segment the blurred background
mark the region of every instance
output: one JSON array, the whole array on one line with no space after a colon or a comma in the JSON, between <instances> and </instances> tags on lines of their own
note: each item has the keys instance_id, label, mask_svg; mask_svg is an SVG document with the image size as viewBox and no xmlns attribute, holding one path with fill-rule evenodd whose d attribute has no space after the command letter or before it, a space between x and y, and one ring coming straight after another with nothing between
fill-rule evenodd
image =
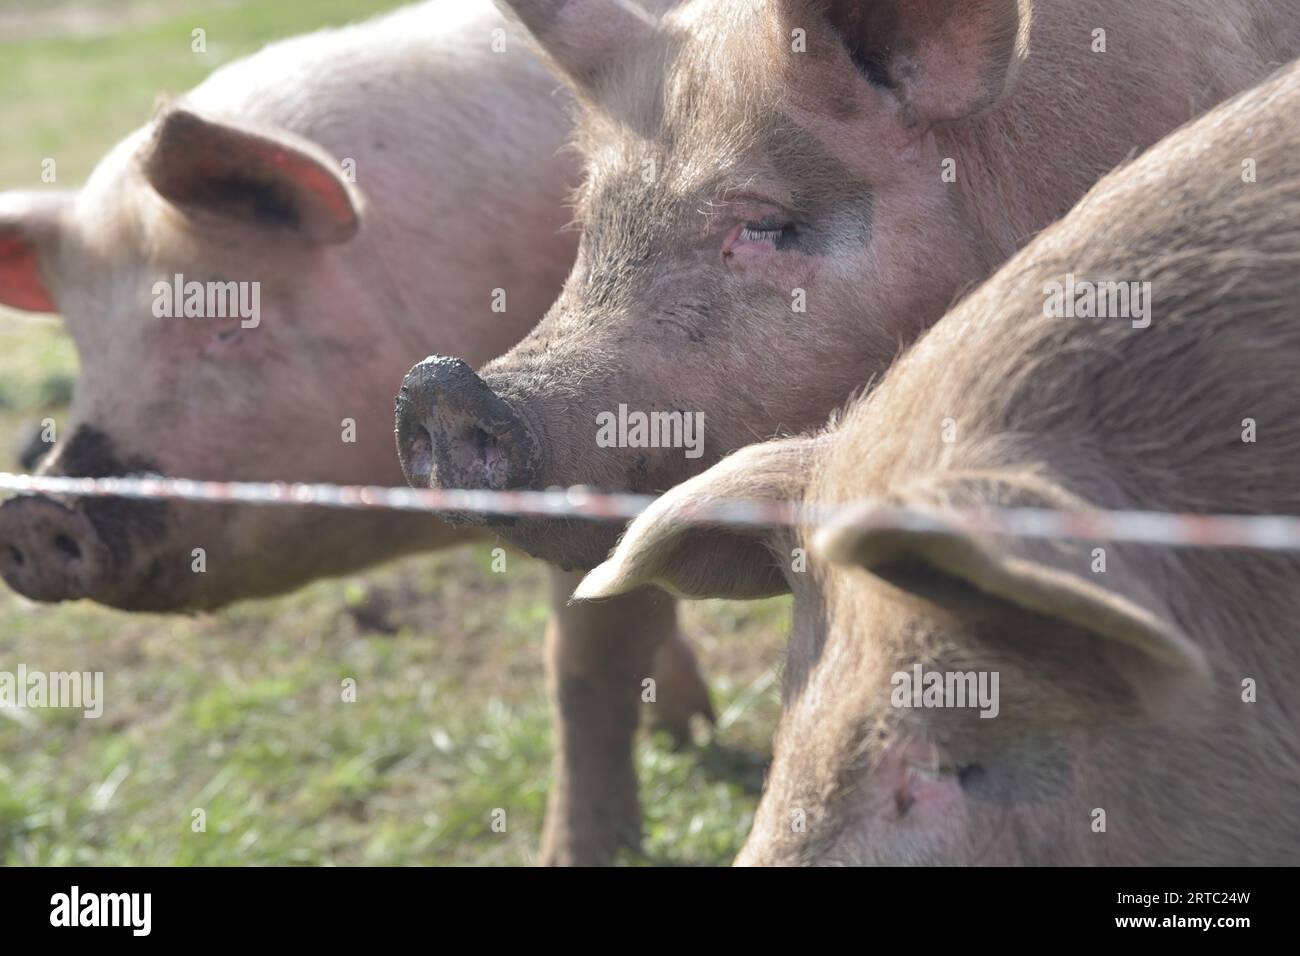
<instances>
[{"instance_id":1,"label":"blurred background","mask_svg":"<svg viewBox=\"0 0 1300 956\"><path fill-rule=\"evenodd\" d=\"M0 586L0 669L104 671L106 706L101 720L83 719L80 711L0 709L0 864L134 865L365 864L526 864L535 859L549 775L550 739L541 654L547 607L544 567L511 554L508 574L491 574L489 545L407 560L363 575L319 583L284 598L243 603L220 613L188 617L130 615L85 603L38 606ZM214 68L280 38L357 20L402 4L376 0L0 0L0 189L75 188L114 142L148 120L159 93L184 93ZM660 739L645 739L638 750L647 825L644 853L624 857L631 864L728 864L744 840L760 788L779 702L779 667L789 620L787 599L751 603L705 602L687 606L684 621L712 685L719 726L679 752ZM62 424L77 375L77 354L56 318L27 316L0 308L0 471L17 471L20 446L46 415ZM357 679L358 702L342 705L338 689L344 676ZM58 186L41 184L41 160L57 159ZM190 32L206 29L208 53L191 53ZM191 810L206 810L207 832L191 832ZM494 808L507 810L507 832L491 832Z\"/></svg>"}]
</instances>

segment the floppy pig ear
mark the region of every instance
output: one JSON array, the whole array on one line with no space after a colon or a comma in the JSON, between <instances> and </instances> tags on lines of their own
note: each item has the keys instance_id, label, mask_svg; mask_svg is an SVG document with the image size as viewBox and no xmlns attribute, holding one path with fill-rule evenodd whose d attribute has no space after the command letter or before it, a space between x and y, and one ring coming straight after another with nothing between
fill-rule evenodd
<instances>
[{"instance_id":1,"label":"floppy pig ear","mask_svg":"<svg viewBox=\"0 0 1300 956\"><path fill-rule=\"evenodd\" d=\"M637 0L497 0L510 8L533 36L551 61L580 86L588 86L595 80L607 64L615 60L623 51L640 43L657 28L657 17ZM655 0L650 6L663 6L663 0Z\"/></svg>"},{"instance_id":2,"label":"floppy pig ear","mask_svg":"<svg viewBox=\"0 0 1300 956\"><path fill-rule=\"evenodd\" d=\"M340 173L340 164L316 145L283 131L259 130L208 117L184 106L170 106L156 120L152 137L139 156L147 180L160 195L181 209L202 211L259 225L293 230L315 242L330 244L348 241L359 228L360 197Z\"/></svg>"},{"instance_id":3,"label":"floppy pig ear","mask_svg":"<svg viewBox=\"0 0 1300 956\"><path fill-rule=\"evenodd\" d=\"M1021 62L1027 56L1032 0L798 0L783 0L787 5L820 11L847 50L855 66L867 80L890 89L898 96L910 121L938 122L956 120L988 108L1004 97L1012 87Z\"/></svg>"},{"instance_id":4,"label":"floppy pig ear","mask_svg":"<svg viewBox=\"0 0 1300 956\"><path fill-rule=\"evenodd\" d=\"M838 527L823 529L814 541L814 551L833 562L862 567L895 586L941 606L959 601L972 590L1033 613L1060 621L1096 635L1134 647L1161 664L1200 675L1209 673L1203 653L1181 630L1162 601L1148 588L1139 570L1121 564L1122 559L1111 551L1106 574L1091 573L1091 547L1027 539L978 537L955 524L953 514L922 507L914 515L935 531L927 532Z\"/></svg>"},{"instance_id":5,"label":"floppy pig ear","mask_svg":"<svg viewBox=\"0 0 1300 956\"><path fill-rule=\"evenodd\" d=\"M60 241L64 211L72 204L71 194L63 192L33 192L0 193L0 303L18 309L40 312L57 311L49 280L49 263Z\"/></svg>"},{"instance_id":6,"label":"floppy pig ear","mask_svg":"<svg viewBox=\"0 0 1300 956\"><path fill-rule=\"evenodd\" d=\"M588 574L573 595L578 600L615 596L646 584L655 584L676 595L686 597L756 598L787 592L786 578L767 545L773 529L685 523L692 510L702 504L723 499L782 501L801 499L818 441L814 436L771 441L741 449L700 475L668 491L632 523L609 559Z\"/></svg>"}]
</instances>

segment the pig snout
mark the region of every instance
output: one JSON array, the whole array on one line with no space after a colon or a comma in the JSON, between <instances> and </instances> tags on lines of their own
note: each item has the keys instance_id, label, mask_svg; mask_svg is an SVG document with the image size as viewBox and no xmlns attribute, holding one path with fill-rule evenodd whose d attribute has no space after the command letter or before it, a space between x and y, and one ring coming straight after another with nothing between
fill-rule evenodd
<instances>
[{"instance_id":1,"label":"pig snout","mask_svg":"<svg viewBox=\"0 0 1300 956\"><path fill-rule=\"evenodd\" d=\"M12 589L34 600L49 602L82 598L94 593L108 576L110 553L86 515L49 498L37 495L14 498L0 506L0 575Z\"/></svg>"},{"instance_id":2,"label":"pig snout","mask_svg":"<svg viewBox=\"0 0 1300 956\"><path fill-rule=\"evenodd\" d=\"M396 436L401 467L410 486L418 488L497 490L538 487L540 445L528 423L461 359L432 355L412 368L404 379L396 403ZM446 519L466 523L505 523L505 518L451 513Z\"/></svg>"}]
</instances>

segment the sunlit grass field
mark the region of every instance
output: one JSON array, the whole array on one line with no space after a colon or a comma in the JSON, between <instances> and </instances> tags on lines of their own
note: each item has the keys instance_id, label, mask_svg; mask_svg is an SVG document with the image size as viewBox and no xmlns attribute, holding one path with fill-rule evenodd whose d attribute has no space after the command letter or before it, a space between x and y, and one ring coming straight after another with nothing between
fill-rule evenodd
<instances>
[{"instance_id":1,"label":"sunlit grass field","mask_svg":"<svg viewBox=\"0 0 1300 956\"><path fill-rule=\"evenodd\" d=\"M320 582L295 594L196 617L129 615L86 604L36 605L0 588L0 669L104 671L107 705L99 721L61 710L0 710L0 862L11 864L524 864L534 860L549 777L550 741L541 662L541 634L547 614L543 566L512 556L506 574L490 573L487 548L480 546L413 559L350 578ZM0 0L0 189L41 189L41 160L55 158L60 187L75 186L114 141L148 118L159 93L185 91L213 68L277 38L353 20L399 4L377 0L200 0L191 3L160 0ZM777 674L788 617L787 601L699 604L688 606L685 620L713 684L719 724L694 747L673 752L664 740L643 740L639 751L647 825L644 854L626 856L628 863L726 864L744 841L760 785L778 705ZM0 470L14 470L23 433L48 414L62 421L76 379L77 354L57 323L0 312ZM208 53L191 53L191 30L206 30ZM342 702L340 684L355 678L357 702ZM492 812L506 810L506 832L492 831ZM205 812L206 831L193 830L194 810Z\"/></svg>"}]
</instances>

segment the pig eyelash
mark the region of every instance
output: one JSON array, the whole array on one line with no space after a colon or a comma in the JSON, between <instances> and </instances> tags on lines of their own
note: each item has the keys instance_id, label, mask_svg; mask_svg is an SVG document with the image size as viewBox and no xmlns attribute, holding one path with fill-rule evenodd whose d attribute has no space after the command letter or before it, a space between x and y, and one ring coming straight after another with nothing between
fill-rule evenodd
<instances>
[{"instance_id":1,"label":"pig eyelash","mask_svg":"<svg viewBox=\"0 0 1300 956\"><path fill-rule=\"evenodd\" d=\"M752 242L768 242L779 248L795 236L795 228L791 225L750 224L742 227L740 234L742 240Z\"/></svg>"},{"instance_id":2,"label":"pig eyelash","mask_svg":"<svg viewBox=\"0 0 1300 956\"><path fill-rule=\"evenodd\" d=\"M204 348L206 354L222 354L227 350L241 345L243 338L243 330L241 326L235 325L211 333Z\"/></svg>"},{"instance_id":3,"label":"pig eyelash","mask_svg":"<svg viewBox=\"0 0 1300 956\"><path fill-rule=\"evenodd\" d=\"M732 224L723 241L722 254L723 261L739 261L732 258L742 251L748 256L758 255L763 262L767 259L769 250L783 252L796 247L798 239L798 228L792 223L773 216L753 222L746 222L742 219Z\"/></svg>"},{"instance_id":4,"label":"pig eyelash","mask_svg":"<svg viewBox=\"0 0 1300 956\"><path fill-rule=\"evenodd\" d=\"M751 222L751 224L742 226L737 238L744 242L764 242L768 243L777 250L783 250L792 246L798 234L796 227L788 222Z\"/></svg>"},{"instance_id":5,"label":"pig eyelash","mask_svg":"<svg viewBox=\"0 0 1300 956\"><path fill-rule=\"evenodd\" d=\"M939 779L945 776L955 777L961 787L965 789L976 784L985 774L984 766L977 763L958 765L923 763L913 761L908 763L909 767L932 779Z\"/></svg>"}]
</instances>

